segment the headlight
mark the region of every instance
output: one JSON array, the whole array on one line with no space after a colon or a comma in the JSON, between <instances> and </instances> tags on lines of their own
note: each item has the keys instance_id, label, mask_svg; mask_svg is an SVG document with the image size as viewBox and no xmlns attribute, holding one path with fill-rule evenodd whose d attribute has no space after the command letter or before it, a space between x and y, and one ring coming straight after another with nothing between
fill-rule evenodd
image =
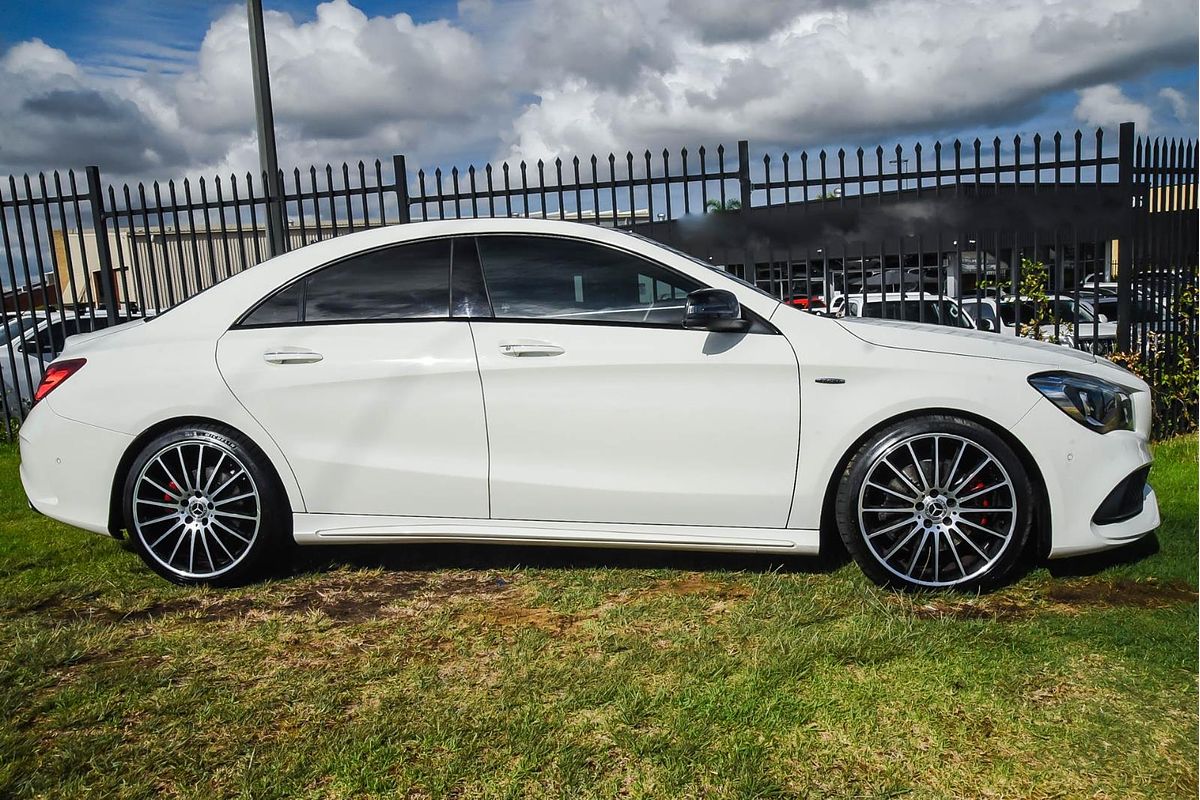
<instances>
[{"instance_id":1,"label":"headlight","mask_svg":"<svg viewBox=\"0 0 1200 800\"><path fill-rule=\"evenodd\" d=\"M1081 424L1101 434L1116 430L1134 430L1131 395L1129 391L1119 386L1097 378L1069 373L1043 373L1029 378L1029 383L1064 412Z\"/></svg>"}]
</instances>

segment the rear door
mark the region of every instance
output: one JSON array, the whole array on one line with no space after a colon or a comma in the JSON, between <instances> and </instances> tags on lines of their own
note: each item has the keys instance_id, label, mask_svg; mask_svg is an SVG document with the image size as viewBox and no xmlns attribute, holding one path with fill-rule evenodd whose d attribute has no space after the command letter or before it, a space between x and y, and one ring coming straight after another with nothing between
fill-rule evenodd
<instances>
[{"instance_id":1,"label":"rear door","mask_svg":"<svg viewBox=\"0 0 1200 800\"><path fill-rule=\"evenodd\" d=\"M309 512L385 515L488 517L487 444L481 390L469 323L451 314L451 239L439 239L387 247L340 260L294 282L263 302L218 342L218 366L235 396L271 435L295 472Z\"/></svg>"},{"instance_id":2,"label":"rear door","mask_svg":"<svg viewBox=\"0 0 1200 800\"><path fill-rule=\"evenodd\" d=\"M490 442L492 517L504 519L742 527L786 527L796 477L799 415L798 365L790 343L760 319L750 333L713 333L681 327L687 293L703 286L695 279L636 255L588 241L546 236L482 236L477 239L494 318L471 321L483 384Z\"/></svg>"}]
</instances>

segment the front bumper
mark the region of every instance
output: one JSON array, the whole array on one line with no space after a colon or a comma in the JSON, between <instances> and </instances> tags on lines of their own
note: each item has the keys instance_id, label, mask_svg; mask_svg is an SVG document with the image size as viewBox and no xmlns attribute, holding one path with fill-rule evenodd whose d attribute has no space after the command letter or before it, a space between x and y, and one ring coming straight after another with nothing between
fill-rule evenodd
<instances>
[{"instance_id":1,"label":"front bumper","mask_svg":"<svg viewBox=\"0 0 1200 800\"><path fill-rule=\"evenodd\" d=\"M132 436L67 419L56 414L46 400L32 410L19 430L21 482L30 504L38 512L68 524L94 532L108 534L112 482L119 462L132 440Z\"/></svg>"},{"instance_id":2,"label":"front bumper","mask_svg":"<svg viewBox=\"0 0 1200 800\"><path fill-rule=\"evenodd\" d=\"M1076 423L1050 402L1038 402L1012 430L1016 438L1028 447L1044 478L1050 514L1049 557L1056 558L1081 555L1127 544L1154 530L1161 522L1156 495L1148 483L1141 486L1141 507L1132 506L1127 514L1112 515L1098 514L1112 493L1136 472L1153 462L1147 443L1148 425L1140 426L1138 431L1115 431L1102 436ZM1148 397L1135 400L1135 415L1149 415Z\"/></svg>"}]
</instances>

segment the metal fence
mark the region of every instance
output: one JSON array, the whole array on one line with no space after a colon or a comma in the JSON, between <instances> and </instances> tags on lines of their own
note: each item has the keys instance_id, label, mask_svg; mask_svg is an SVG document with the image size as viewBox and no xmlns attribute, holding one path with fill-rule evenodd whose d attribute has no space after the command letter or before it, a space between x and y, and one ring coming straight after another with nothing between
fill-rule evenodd
<instances>
[{"instance_id":1,"label":"metal fence","mask_svg":"<svg viewBox=\"0 0 1200 800\"><path fill-rule=\"evenodd\" d=\"M1104 131L942 144L752 154L750 145L657 151L413 171L404 157L280 172L281 196L267 196L265 174L118 186L104 183L97 167L10 178L0 188L4 328L9 334L1 354L6 420L22 419L45 363L60 351L65 335L165 309L269 256L272 238L288 249L367 228L432 219L521 216L570 220L633 230L721 265L789 302L820 313L857 314L957 325L970 318L1001 332L1039 336L1099 353L1134 353L1150 376L1160 379L1172 364L1196 360L1197 172L1195 141L1137 139L1132 124L1124 124L1114 142ZM267 236L270 219L283 220L281 236Z\"/></svg>"}]
</instances>

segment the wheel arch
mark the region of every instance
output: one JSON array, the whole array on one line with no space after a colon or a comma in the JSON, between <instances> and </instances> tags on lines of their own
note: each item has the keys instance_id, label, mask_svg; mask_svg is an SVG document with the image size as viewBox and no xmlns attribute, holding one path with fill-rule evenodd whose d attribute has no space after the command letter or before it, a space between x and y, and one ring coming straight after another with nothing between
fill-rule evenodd
<instances>
[{"instance_id":1,"label":"wheel arch","mask_svg":"<svg viewBox=\"0 0 1200 800\"><path fill-rule=\"evenodd\" d=\"M841 456L829 478L823 497L820 530L820 549L824 553L827 547L844 549L837 528L835 502L838 485L850 460L868 439L884 428L909 419L938 415L956 416L976 423L998 436L1013 450L1026 470L1036 495L1033 524L1034 528L1029 545L1036 548L1036 558L1045 559L1050 550L1051 508L1043 474L1031 453L1010 431L981 415L955 408L932 407L906 411L877 422L854 441Z\"/></svg>"},{"instance_id":2,"label":"wheel arch","mask_svg":"<svg viewBox=\"0 0 1200 800\"><path fill-rule=\"evenodd\" d=\"M165 419L151 425L133 439L123 453L114 474L109 497L108 529L111 536L119 539L124 537L125 522L123 508L122 491L133 463L148 443L169 430L190 425L211 425L232 429L252 444L273 474L280 487L284 486L278 467L260 444L242 429L225 421L201 415L185 415ZM283 498L289 495L284 487Z\"/></svg>"}]
</instances>

